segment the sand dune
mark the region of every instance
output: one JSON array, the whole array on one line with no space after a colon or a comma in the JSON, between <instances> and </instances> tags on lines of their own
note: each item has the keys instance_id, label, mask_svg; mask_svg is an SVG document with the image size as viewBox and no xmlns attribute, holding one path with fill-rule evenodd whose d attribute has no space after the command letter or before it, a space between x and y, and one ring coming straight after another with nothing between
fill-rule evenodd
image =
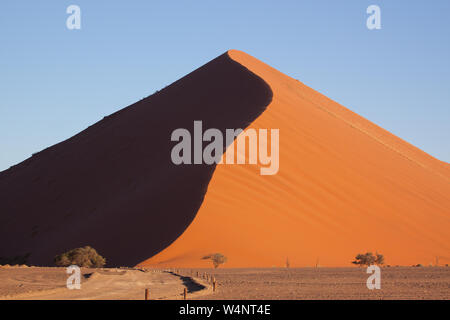
<instances>
[{"instance_id":1,"label":"sand dune","mask_svg":"<svg viewBox=\"0 0 450 320\"><path fill-rule=\"evenodd\" d=\"M388 264L427 264L439 257L440 263L450 263L450 167L301 83L283 74L245 53L231 50L156 94L110 116L70 139L37 154L18 165L0 174L0 258L30 253L29 263L50 264L55 254L81 245L91 245L107 258L110 265L141 265L163 267L203 267L211 265L200 257L219 251L228 257L227 267L263 267L282 266L288 257L292 266L348 266L356 253L377 250L384 254ZM258 165L172 165L170 133L176 128L192 128L193 120L202 120L205 127L221 129L231 128L280 129L280 166L277 175L261 176Z\"/></svg>"},{"instance_id":2,"label":"sand dune","mask_svg":"<svg viewBox=\"0 0 450 320\"><path fill-rule=\"evenodd\" d=\"M90 245L106 258L109 266L132 266L152 256L166 247L183 232L195 216L201 204L215 165L174 165L171 160L171 149L176 142L170 142L171 133L178 128L192 128L194 120L202 120L204 126L218 129L246 127L265 109L272 97L272 92L264 81L224 54L157 93L111 115L71 138L36 154L18 165L0 173L0 257L12 258L29 254L28 263L40 265L52 265L54 256L75 247Z\"/></svg>"},{"instance_id":3,"label":"sand dune","mask_svg":"<svg viewBox=\"0 0 450 320\"><path fill-rule=\"evenodd\" d=\"M280 170L276 176L261 176L253 165L218 166L209 185L205 199L194 221L173 244L157 255L145 261L142 265L175 266L207 266L208 262L200 259L205 253L220 252L228 256L228 267L259 267L282 266L288 256L291 266L312 266L317 263L327 266L347 266L356 253L377 250L385 255L387 263L405 265L434 262L437 255L441 263L450 262L450 176L448 164L443 163L308 87L302 83L283 74L243 52L228 51L229 56L265 80L273 91L273 98L266 111L251 124L250 128L280 128Z\"/></svg>"}]
</instances>

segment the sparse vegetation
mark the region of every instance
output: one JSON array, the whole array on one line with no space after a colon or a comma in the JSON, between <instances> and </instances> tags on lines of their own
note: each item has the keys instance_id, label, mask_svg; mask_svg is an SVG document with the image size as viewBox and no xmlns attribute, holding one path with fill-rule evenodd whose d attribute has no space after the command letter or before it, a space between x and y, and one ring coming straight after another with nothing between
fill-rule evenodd
<instances>
[{"instance_id":1,"label":"sparse vegetation","mask_svg":"<svg viewBox=\"0 0 450 320\"><path fill-rule=\"evenodd\" d=\"M378 253L377 251L376 254L375 264L379 265L383 265L384 263L384 257L383 255Z\"/></svg>"},{"instance_id":2,"label":"sparse vegetation","mask_svg":"<svg viewBox=\"0 0 450 320\"><path fill-rule=\"evenodd\" d=\"M374 255L373 253L369 252L368 252L364 254L357 254L354 261L352 261L353 264L361 266L369 266L375 264L380 265L384 264L384 257L383 255L378 253L378 252Z\"/></svg>"},{"instance_id":3,"label":"sparse vegetation","mask_svg":"<svg viewBox=\"0 0 450 320\"><path fill-rule=\"evenodd\" d=\"M227 257L220 253L213 253L215 254L210 254L203 257L202 259L206 260L208 259L212 260L214 267L214 268L218 268L220 265L225 263L226 261L227 263Z\"/></svg>"},{"instance_id":4,"label":"sparse vegetation","mask_svg":"<svg viewBox=\"0 0 450 320\"><path fill-rule=\"evenodd\" d=\"M99 255L95 249L89 246L73 249L65 253L56 256L54 261L57 266L66 267L72 265L76 265L80 267L93 267L97 268L105 266L106 259Z\"/></svg>"},{"instance_id":5,"label":"sparse vegetation","mask_svg":"<svg viewBox=\"0 0 450 320\"><path fill-rule=\"evenodd\" d=\"M27 253L23 255L19 255L12 257L0 257L0 265L21 265L26 264L29 257L30 257L31 253Z\"/></svg>"}]
</instances>

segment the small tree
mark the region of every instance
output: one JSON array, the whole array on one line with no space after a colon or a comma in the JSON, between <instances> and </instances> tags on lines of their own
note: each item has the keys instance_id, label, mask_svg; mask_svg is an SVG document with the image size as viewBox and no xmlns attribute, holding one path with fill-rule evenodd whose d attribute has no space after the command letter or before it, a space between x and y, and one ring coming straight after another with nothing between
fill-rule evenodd
<instances>
[{"instance_id":1,"label":"small tree","mask_svg":"<svg viewBox=\"0 0 450 320\"><path fill-rule=\"evenodd\" d=\"M364 254L360 254L356 255L355 260L351 263L361 266L365 265L369 266L374 264L377 263L377 259L382 263L384 263L384 259L383 255L379 255L377 252L377 256L374 256L373 253L369 252L368 252Z\"/></svg>"},{"instance_id":2,"label":"small tree","mask_svg":"<svg viewBox=\"0 0 450 320\"><path fill-rule=\"evenodd\" d=\"M73 249L65 253L56 256L54 260L55 264L58 266L66 267L72 265L76 265L80 267L102 267L106 264L106 259L99 255L95 249L89 246L85 246L85 247Z\"/></svg>"},{"instance_id":3,"label":"small tree","mask_svg":"<svg viewBox=\"0 0 450 320\"><path fill-rule=\"evenodd\" d=\"M227 257L220 253L213 253L215 254L210 254L203 257L204 260L211 259L213 263L214 267L214 268L218 268L219 266L220 265L226 262L227 262Z\"/></svg>"}]
</instances>

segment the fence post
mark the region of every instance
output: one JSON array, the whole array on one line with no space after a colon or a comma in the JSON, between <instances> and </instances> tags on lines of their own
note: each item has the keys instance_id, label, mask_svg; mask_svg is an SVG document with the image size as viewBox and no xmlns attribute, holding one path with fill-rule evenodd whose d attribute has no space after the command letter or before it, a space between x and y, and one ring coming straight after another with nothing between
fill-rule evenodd
<instances>
[{"instance_id":1,"label":"fence post","mask_svg":"<svg viewBox=\"0 0 450 320\"><path fill-rule=\"evenodd\" d=\"M184 288L183 297L184 295L184 300L188 299L187 298L187 288Z\"/></svg>"},{"instance_id":2,"label":"fence post","mask_svg":"<svg viewBox=\"0 0 450 320\"><path fill-rule=\"evenodd\" d=\"M149 300L149 290L147 287L145 290L145 300Z\"/></svg>"}]
</instances>

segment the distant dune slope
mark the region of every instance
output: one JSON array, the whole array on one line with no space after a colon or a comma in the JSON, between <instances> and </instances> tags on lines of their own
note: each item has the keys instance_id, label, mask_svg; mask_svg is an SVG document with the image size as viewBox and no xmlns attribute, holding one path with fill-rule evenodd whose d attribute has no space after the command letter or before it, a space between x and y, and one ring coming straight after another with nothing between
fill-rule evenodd
<instances>
[{"instance_id":1,"label":"distant dune slope","mask_svg":"<svg viewBox=\"0 0 450 320\"><path fill-rule=\"evenodd\" d=\"M357 253L377 250L385 255L386 263L407 265L434 263L437 256L440 263L450 263L450 165L438 160L299 82L283 74L245 53L233 50L227 53L234 60L244 66L267 82L273 93L273 98L266 111L251 124L250 128L280 128L280 169L277 175L261 176L257 165L219 165L215 170L203 203L195 219L178 239L160 253L140 263L147 266L172 267L195 267L210 266L210 262L200 258L208 253L219 252L228 256L227 267L260 267L283 266L288 258L292 266L343 266L348 265Z\"/></svg>"},{"instance_id":2,"label":"distant dune slope","mask_svg":"<svg viewBox=\"0 0 450 320\"><path fill-rule=\"evenodd\" d=\"M27 263L42 265L51 265L55 255L76 247L91 245L106 258L109 265L135 265L161 251L179 237L195 216L201 204L215 166L205 165L174 165L170 159L171 149L177 143L170 141L171 133L178 128L192 129L194 120L202 120L204 129L217 128L223 131L227 128L245 128L262 112L272 99L272 92L264 81L224 54L159 92L111 115L71 138L38 153L14 167L0 173L0 262L27 256Z\"/></svg>"}]
</instances>

